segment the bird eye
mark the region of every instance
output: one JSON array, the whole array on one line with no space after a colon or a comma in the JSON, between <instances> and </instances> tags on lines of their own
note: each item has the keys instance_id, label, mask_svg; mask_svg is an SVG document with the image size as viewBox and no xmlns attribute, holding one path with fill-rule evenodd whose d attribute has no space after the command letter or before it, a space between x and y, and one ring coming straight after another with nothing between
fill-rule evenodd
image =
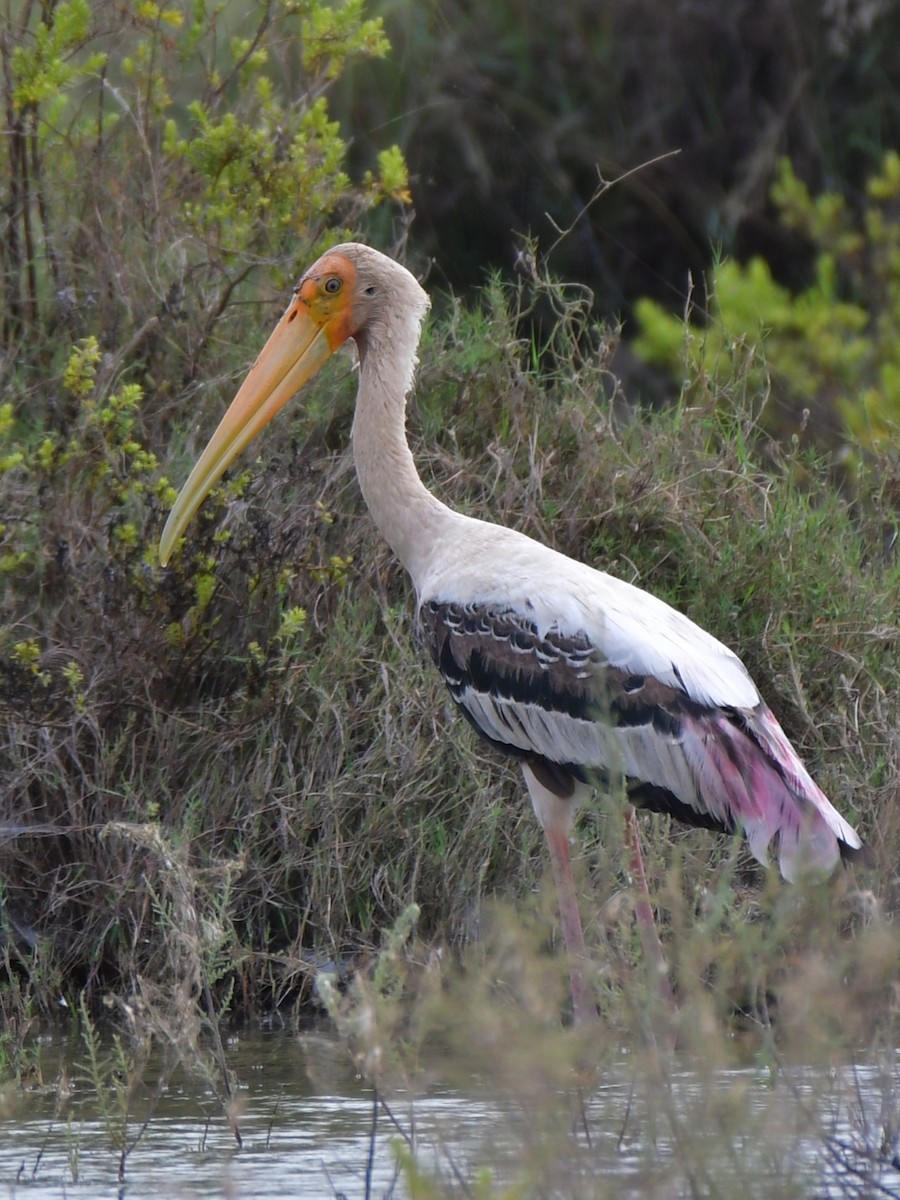
<instances>
[{"instance_id":1,"label":"bird eye","mask_svg":"<svg viewBox=\"0 0 900 1200\"><path fill-rule=\"evenodd\" d=\"M364 290L364 294L367 296L373 296L377 294L377 288L373 285L368 285Z\"/></svg>"},{"instance_id":2,"label":"bird eye","mask_svg":"<svg viewBox=\"0 0 900 1200\"><path fill-rule=\"evenodd\" d=\"M326 281L324 286L326 292L333 295L339 293L342 287L342 281L337 277L329 277Z\"/></svg>"}]
</instances>

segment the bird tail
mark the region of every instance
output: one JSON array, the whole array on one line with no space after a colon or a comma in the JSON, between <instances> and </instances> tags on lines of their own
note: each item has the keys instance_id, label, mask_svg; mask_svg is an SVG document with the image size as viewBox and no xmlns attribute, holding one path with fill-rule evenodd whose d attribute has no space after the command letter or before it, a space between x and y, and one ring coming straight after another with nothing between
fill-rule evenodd
<instances>
[{"instance_id":1,"label":"bird tail","mask_svg":"<svg viewBox=\"0 0 900 1200\"><path fill-rule=\"evenodd\" d=\"M767 863L769 846L777 840L779 869L786 880L793 881L807 873L830 873L841 859L871 865L872 855L855 830L837 811L811 777L771 711L761 704L737 726L728 722L732 731L729 753L739 759L746 754L745 763L734 762L743 777L752 801L747 811L735 814L738 823L744 827L752 852L763 864Z\"/></svg>"}]
</instances>

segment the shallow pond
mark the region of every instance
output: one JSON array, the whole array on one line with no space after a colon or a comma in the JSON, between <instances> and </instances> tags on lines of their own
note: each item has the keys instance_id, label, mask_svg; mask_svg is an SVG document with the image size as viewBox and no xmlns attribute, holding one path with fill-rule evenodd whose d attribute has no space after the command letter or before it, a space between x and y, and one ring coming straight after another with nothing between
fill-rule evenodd
<instances>
[{"instance_id":1,"label":"shallow pond","mask_svg":"<svg viewBox=\"0 0 900 1200\"><path fill-rule=\"evenodd\" d=\"M396 1145L413 1148L420 1168L442 1182L434 1197L488 1195L476 1181L480 1169L498 1183L516 1181L521 1196L604 1197L756 1196L770 1198L900 1197L896 1138L900 1073L894 1065L837 1071L797 1071L773 1081L766 1070L707 1072L677 1063L652 1085L627 1058L604 1073L602 1085L547 1103L547 1097L504 1097L499 1089L473 1079L471 1088L432 1086L414 1095L394 1095L373 1126L373 1097L336 1039L323 1030L298 1035L287 1031L243 1033L226 1042L226 1055L239 1081L237 1113L243 1144L239 1150L220 1103L200 1082L181 1073L170 1074L143 1128L139 1104L148 1110L155 1084L153 1066L143 1074L147 1093L132 1109L123 1179L119 1177L121 1153L87 1077L82 1043L59 1035L43 1038L40 1056L45 1086L6 1094L0 1131L0 1196L44 1200L83 1197L251 1198L302 1197L316 1200L409 1197L408 1181L396 1171Z\"/></svg>"}]
</instances>

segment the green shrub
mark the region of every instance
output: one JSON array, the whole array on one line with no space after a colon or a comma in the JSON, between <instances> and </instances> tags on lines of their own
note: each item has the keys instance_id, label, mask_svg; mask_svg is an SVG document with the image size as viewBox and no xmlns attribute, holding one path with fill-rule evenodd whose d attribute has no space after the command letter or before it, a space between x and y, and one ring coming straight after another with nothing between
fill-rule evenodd
<instances>
[{"instance_id":1,"label":"green shrub","mask_svg":"<svg viewBox=\"0 0 900 1200\"><path fill-rule=\"evenodd\" d=\"M721 381L733 374L736 364L751 356L750 386L762 395L770 384L774 406L764 417L769 428L780 435L796 433L807 426L826 445L845 444L889 448L896 440L900 423L900 374L896 352L900 322L900 154L887 153L880 173L868 181L865 207L858 213L836 192L813 197L784 159L771 193L783 227L805 238L815 249L813 280L797 294L777 281L769 264L758 257L745 264L722 260L710 273L710 308L686 334L683 320L649 299L638 301L634 309L640 330L633 347L647 361L679 374L687 364L690 375L699 372Z\"/></svg>"},{"instance_id":2,"label":"green shrub","mask_svg":"<svg viewBox=\"0 0 900 1200\"><path fill-rule=\"evenodd\" d=\"M207 378L239 328L233 308L258 300L260 286L281 292L309 251L335 223L353 227L365 210L388 198L405 198L405 168L395 149L385 149L358 184L352 184L345 169L346 146L328 112L324 92L354 61L388 52L380 19L365 17L363 0L331 5L318 0L283 0L260 6L121 3L70 0L6 25L2 85L11 127L0 148L0 181L11 214L0 243L0 292L3 342L16 357L21 392L36 384L46 350L66 338L96 335L114 371L143 372L166 394Z\"/></svg>"},{"instance_id":3,"label":"green shrub","mask_svg":"<svg viewBox=\"0 0 900 1200\"><path fill-rule=\"evenodd\" d=\"M306 556L293 537L271 558L260 543L241 593L224 597L214 561L230 536L209 521L178 569L160 578L156 551L160 522L174 495L162 462L185 463L191 452L180 427L200 423L259 347L256 310L273 296L279 306L312 246L351 231L373 205L402 210L409 200L404 159L390 146L352 183L345 166L346 144L327 113L325 91L354 61L388 52L380 20L366 17L362 1L281 0L261 6L66 2L3 17L0 85L10 128L0 143L0 189L7 218L0 233L0 341L4 355L4 389L0 413L0 702L4 731L0 753L15 836L5 870L7 911L54 946L50 957L83 981L104 976L106 962L134 970L135 932L147 918L146 873L128 839L97 840L106 823L162 821L189 843L204 820L187 744L159 757L163 709L210 704L243 688L258 694L267 670L287 672L305 638L305 585L340 591L349 562L337 546L323 556L314 537ZM218 492L220 505L239 501L247 481L239 476ZM234 829L221 851L239 853L244 833ZM323 507L314 529L328 528Z\"/></svg>"}]
</instances>

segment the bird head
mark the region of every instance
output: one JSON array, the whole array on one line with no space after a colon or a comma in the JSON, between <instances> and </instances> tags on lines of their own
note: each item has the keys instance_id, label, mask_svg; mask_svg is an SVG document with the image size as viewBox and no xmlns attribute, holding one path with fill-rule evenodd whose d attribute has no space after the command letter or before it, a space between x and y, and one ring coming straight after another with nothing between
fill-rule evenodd
<instances>
[{"instance_id":1,"label":"bird head","mask_svg":"<svg viewBox=\"0 0 900 1200\"><path fill-rule=\"evenodd\" d=\"M345 244L325 254L306 271L294 291L290 303L244 381L173 505L160 542L160 564L166 565L178 539L210 491L237 456L344 342L355 337L363 351L365 332L376 326L384 304L384 283L401 281L406 288L425 296L411 275L396 262L363 245Z\"/></svg>"}]
</instances>

